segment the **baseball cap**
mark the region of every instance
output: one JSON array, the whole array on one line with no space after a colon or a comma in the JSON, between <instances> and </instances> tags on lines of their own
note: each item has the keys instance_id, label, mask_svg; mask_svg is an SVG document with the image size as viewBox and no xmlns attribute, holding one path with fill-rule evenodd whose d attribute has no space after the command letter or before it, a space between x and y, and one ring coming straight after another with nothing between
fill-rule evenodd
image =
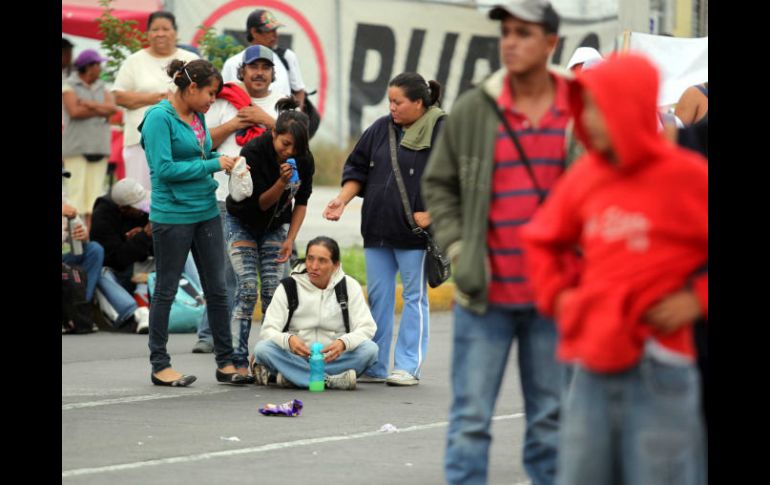
<instances>
[{"instance_id":1,"label":"baseball cap","mask_svg":"<svg viewBox=\"0 0 770 485\"><path fill-rule=\"evenodd\" d=\"M274 52L269 48L262 45L251 45L244 51L243 60L243 64L247 65L252 63L260 59L267 61L272 65L274 64Z\"/></svg>"},{"instance_id":2,"label":"baseball cap","mask_svg":"<svg viewBox=\"0 0 770 485\"><path fill-rule=\"evenodd\" d=\"M278 21L270 11L259 9L252 12L247 19L247 33L251 28L255 28L259 33L270 32L284 25Z\"/></svg>"},{"instance_id":3,"label":"baseball cap","mask_svg":"<svg viewBox=\"0 0 770 485\"><path fill-rule=\"evenodd\" d=\"M144 211L146 205L144 203L147 193L140 183L133 179L129 178L124 178L113 185L111 192L112 201L119 206L130 206Z\"/></svg>"},{"instance_id":4,"label":"baseball cap","mask_svg":"<svg viewBox=\"0 0 770 485\"><path fill-rule=\"evenodd\" d=\"M108 59L101 56L99 54L96 50L90 49L86 49L79 54L75 60L74 65L79 68L95 63L99 63L107 61Z\"/></svg>"},{"instance_id":5,"label":"baseball cap","mask_svg":"<svg viewBox=\"0 0 770 485\"><path fill-rule=\"evenodd\" d=\"M569 70L574 66L580 64L584 64L591 60L601 60L602 58L601 54L594 48L590 47L578 47L568 62L567 67Z\"/></svg>"},{"instance_id":6,"label":"baseball cap","mask_svg":"<svg viewBox=\"0 0 770 485\"><path fill-rule=\"evenodd\" d=\"M502 20L508 15L526 21L540 24L545 27L547 32L557 32L560 20L559 16L548 0L514 0L501 4L495 5L489 12L489 18L493 20Z\"/></svg>"}]
</instances>

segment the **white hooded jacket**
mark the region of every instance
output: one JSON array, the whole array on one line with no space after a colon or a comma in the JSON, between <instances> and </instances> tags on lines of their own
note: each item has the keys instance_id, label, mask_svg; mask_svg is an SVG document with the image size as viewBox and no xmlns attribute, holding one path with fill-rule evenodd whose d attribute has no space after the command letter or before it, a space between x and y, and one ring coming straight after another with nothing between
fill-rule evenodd
<instances>
[{"instance_id":1,"label":"white hooded jacket","mask_svg":"<svg viewBox=\"0 0 770 485\"><path fill-rule=\"evenodd\" d=\"M287 332L283 332L289 313L287 294L283 285L278 286L267 309L260 335L260 340L270 340L285 350L290 350L288 342L290 335L298 335L308 347L314 342L319 342L325 346L340 338L345 343L345 351L353 350L365 340L371 340L376 330L376 325L365 299L361 285L353 278L346 275L340 266L332 275L326 289L317 288L310 280L306 273L298 273L305 268L301 266L291 274L297 283L297 288L299 304L292 317L291 323ZM346 333L341 308L337 300L334 287L342 278L346 278L350 329L350 333Z\"/></svg>"}]
</instances>

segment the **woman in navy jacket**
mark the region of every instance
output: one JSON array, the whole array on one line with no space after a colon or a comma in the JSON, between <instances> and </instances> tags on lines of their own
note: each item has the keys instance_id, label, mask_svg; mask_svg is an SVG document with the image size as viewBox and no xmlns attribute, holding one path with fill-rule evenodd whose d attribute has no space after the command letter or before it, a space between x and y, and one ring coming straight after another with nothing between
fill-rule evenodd
<instances>
[{"instance_id":1,"label":"woman in navy jacket","mask_svg":"<svg viewBox=\"0 0 770 485\"><path fill-rule=\"evenodd\" d=\"M357 195L364 198L361 229L364 240L369 300L377 328L374 340L379 347L379 360L357 382L386 382L390 385L404 386L418 384L428 342L429 319L425 268L426 248L424 240L412 232L406 217L391 162L388 136L391 125L395 128L398 147L396 155L416 224L424 229L430 225L430 217L424 206L420 192L420 181L445 114L438 106L442 87L435 80L428 83L417 73L401 73L389 83L388 94L390 114L375 121L362 135L346 162L342 177L342 189L339 195L329 203L324 213L325 219L338 220L348 202ZM392 371L388 374L394 319L396 272L401 274L404 304Z\"/></svg>"}]
</instances>

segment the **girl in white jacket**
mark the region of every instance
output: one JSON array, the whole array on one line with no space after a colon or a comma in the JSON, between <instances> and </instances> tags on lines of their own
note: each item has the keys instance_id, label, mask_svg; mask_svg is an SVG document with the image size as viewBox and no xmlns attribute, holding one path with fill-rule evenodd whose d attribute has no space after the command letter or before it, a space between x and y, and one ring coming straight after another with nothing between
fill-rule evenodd
<instances>
[{"instance_id":1,"label":"girl in white jacket","mask_svg":"<svg viewBox=\"0 0 770 485\"><path fill-rule=\"evenodd\" d=\"M309 368L310 346L314 341L325 345L321 352L325 355L326 387L351 390L356 388L356 374L360 375L377 360L378 346L371 340L376 330L376 326L366 302L360 284L353 278L345 275L340 264L340 252L338 244L331 238L320 236L310 241L307 247L305 264L291 274L296 283L299 304L292 317L288 331L283 331L289 316L289 306L287 294L283 284L276 289L263 321L259 342L255 348L252 367L257 385L266 385L270 374L275 375L277 385L309 388ZM342 311L335 292L335 285L346 278L350 332L346 331Z\"/></svg>"}]
</instances>

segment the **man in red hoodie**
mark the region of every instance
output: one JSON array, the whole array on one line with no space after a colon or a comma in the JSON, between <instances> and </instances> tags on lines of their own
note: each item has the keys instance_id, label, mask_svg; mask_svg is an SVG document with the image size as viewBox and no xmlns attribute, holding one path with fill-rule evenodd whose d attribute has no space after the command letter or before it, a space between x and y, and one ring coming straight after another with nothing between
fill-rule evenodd
<instances>
[{"instance_id":1,"label":"man in red hoodie","mask_svg":"<svg viewBox=\"0 0 770 485\"><path fill-rule=\"evenodd\" d=\"M560 485L664 484L691 485L705 483L705 453L699 389L691 324L696 318L707 315L708 205L708 168L701 156L668 143L656 129L656 102L660 77L651 63L642 57L632 54L611 58L594 69L580 73L571 87L570 102L576 117L575 132L588 151L558 183L548 199L522 233L539 310L556 318L559 329L558 358L573 365L573 375L563 406L558 472ZM580 245L584 265L577 283L562 263L562 256Z\"/></svg>"}]
</instances>

